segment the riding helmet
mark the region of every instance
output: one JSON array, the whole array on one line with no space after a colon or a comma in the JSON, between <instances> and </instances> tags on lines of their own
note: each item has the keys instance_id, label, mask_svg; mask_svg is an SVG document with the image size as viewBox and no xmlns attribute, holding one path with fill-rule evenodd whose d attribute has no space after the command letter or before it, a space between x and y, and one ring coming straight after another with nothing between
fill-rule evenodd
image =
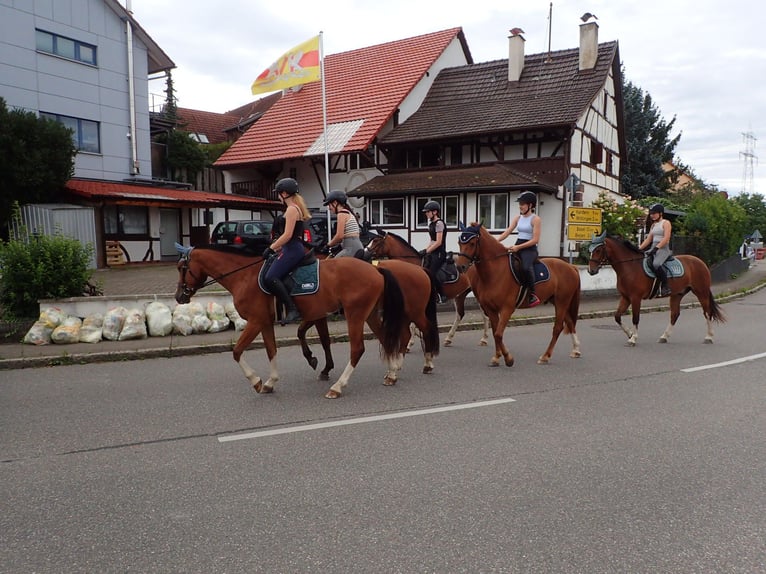
<instances>
[{"instance_id":1,"label":"riding helmet","mask_svg":"<svg viewBox=\"0 0 766 574\"><path fill-rule=\"evenodd\" d=\"M276 185L274 190L277 194L284 193L290 196L294 195L298 193L298 184L296 180L292 178L283 178L278 181Z\"/></svg>"},{"instance_id":2,"label":"riding helmet","mask_svg":"<svg viewBox=\"0 0 766 574\"><path fill-rule=\"evenodd\" d=\"M435 211L440 214L440 204L437 202L432 200L427 202L424 206L422 210L422 212L431 211Z\"/></svg>"},{"instance_id":3,"label":"riding helmet","mask_svg":"<svg viewBox=\"0 0 766 574\"><path fill-rule=\"evenodd\" d=\"M336 201L342 205L347 205L347 197L346 193L342 191L334 190L329 193L323 202L323 205L326 206L335 201Z\"/></svg>"},{"instance_id":4,"label":"riding helmet","mask_svg":"<svg viewBox=\"0 0 766 574\"><path fill-rule=\"evenodd\" d=\"M531 204L532 206L536 206L537 200L537 196L533 192L529 191L523 191L517 199L517 202L522 203Z\"/></svg>"},{"instance_id":5,"label":"riding helmet","mask_svg":"<svg viewBox=\"0 0 766 574\"><path fill-rule=\"evenodd\" d=\"M654 203L649 209L649 214L655 213L659 213L664 215L664 207L663 205L659 203Z\"/></svg>"}]
</instances>

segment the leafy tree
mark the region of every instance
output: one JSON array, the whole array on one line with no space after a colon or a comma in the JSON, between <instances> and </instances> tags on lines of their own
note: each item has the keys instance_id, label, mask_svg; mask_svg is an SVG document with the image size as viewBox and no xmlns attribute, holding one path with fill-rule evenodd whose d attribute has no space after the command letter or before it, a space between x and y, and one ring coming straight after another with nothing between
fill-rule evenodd
<instances>
[{"instance_id":1,"label":"leafy tree","mask_svg":"<svg viewBox=\"0 0 766 574\"><path fill-rule=\"evenodd\" d=\"M5 234L15 206L19 204L53 201L69 179L74 175L74 160L76 148L72 138L72 131L58 122L39 118L34 113L16 109L8 110L4 99L0 98L0 231Z\"/></svg>"},{"instance_id":2,"label":"leafy tree","mask_svg":"<svg viewBox=\"0 0 766 574\"><path fill-rule=\"evenodd\" d=\"M671 139L670 135L675 123L675 115L669 123L664 120L649 94L630 82L623 83L624 116L625 132L627 148L627 161L621 181L622 191L634 199L650 196L664 196L671 185L674 177L673 173L666 174L662 168L662 164L673 159L675 149L680 139L681 133Z\"/></svg>"},{"instance_id":3,"label":"leafy tree","mask_svg":"<svg viewBox=\"0 0 766 574\"><path fill-rule=\"evenodd\" d=\"M725 194L720 193L712 195L699 195L687 206L685 216L674 225L674 234L694 236L702 239L702 251L699 255L710 265L719 262L737 252L742 243L747 223L747 215L745 209L737 203L726 198Z\"/></svg>"},{"instance_id":4,"label":"leafy tree","mask_svg":"<svg viewBox=\"0 0 766 574\"><path fill-rule=\"evenodd\" d=\"M618 235L631 241L635 241L637 232L642 225L645 217L647 213L647 209L634 200L629 199L622 203L618 203L604 191L600 191L597 199L590 206L602 209L602 228L609 235Z\"/></svg>"},{"instance_id":5,"label":"leafy tree","mask_svg":"<svg viewBox=\"0 0 766 574\"><path fill-rule=\"evenodd\" d=\"M759 230L762 236L766 236L766 200L763 195L756 193L752 194L744 193L733 198L734 202L743 208L746 214L745 233L747 235L752 234L754 230Z\"/></svg>"},{"instance_id":6,"label":"leafy tree","mask_svg":"<svg viewBox=\"0 0 766 574\"><path fill-rule=\"evenodd\" d=\"M193 183L197 174L204 169L207 161L207 155L200 145L190 136L189 132L178 130L173 130L157 138L167 145L167 153L166 157L171 179Z\"/></svg>"}]
</instances>

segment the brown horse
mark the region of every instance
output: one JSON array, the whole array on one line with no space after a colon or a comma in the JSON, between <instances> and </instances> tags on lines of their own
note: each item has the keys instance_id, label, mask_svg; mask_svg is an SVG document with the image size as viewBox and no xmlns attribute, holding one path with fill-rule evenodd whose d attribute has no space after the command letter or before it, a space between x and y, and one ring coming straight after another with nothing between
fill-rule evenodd
<instances>
[{"instance_id":1,"label":"brown horse","mask_svg":"<svg viewBox=\"0 0 766 574\"><path fill-rule=\"evenodd\" d=\"M476 295L492 326L495 343L495 352L489 366L498 366L501 355L507 366L512 366L515 360L503 343L503 334L509 320L516 309L521 295L521 286L513 276L506 247L487 231L481 223L473 223L468 227L463 227L459 240L461 250L460 257L467 259L470 265L476 268ZM579 340L576 333L576 324L578 317L580 293L580 277L577 268L567 262L554 258L542 258L549 271L550 279L536 284L535 291L542 303L553 302L555 306L555 317L551 340L545 352L538 359L538 364L548 363L561 331L571 334L573 346L570 357L575 358L580 357Z\"/></svg>"},{"instance_id":2,"label":"brown horse","mask_svg":"<svg viewBox=\"0 0 766 574\"><path fill-rule=\"evenodd\" d=\"M598 236L594 236L590 245L589 273L594 276L605 262L611 263L617 278L617 289L620 295L620 299L614 318L628 337L627 346L635 346L637 340L640 311L642 299L649 299L656 290L653 286L655 280L644 272L643 265L644 255L634 244L620 238L607 237L605 232ZM702 307L707 326L707 332L704 343L713 343L712 321L725 322L725 318L711 291L711 276L707 265L699 258L689 255L674 256L683 264L683 275L679 277L668 277L668 284L671 290L670 300L670 322L661 336L658 342L667 343L672 330L680 315L680 303L685 294L692 290ZM632 309L632 331L622 324L621 317L626 311L629 305Z\"/></svg>"},{"instance_id":3,"label":"brown horse","mask_svg":"<svg viewBox=\"0 0 766 574\"><path fill-rule=\"evenodd\" d=\"M376 259L386 258L401 260L421 267L422 262L421 257L412 245L399 236L380 230L376 236L372 238L365 249ZM455 319L444 341L444 346L450 346L459 325L465 314L465 299L471 291L470 277L476 272L471 267L467 274L459 274L457 281L443 284L442 289L445 296L453 301L456 314ZM483 334L478 345L487 346L489 321L485 314Z\"/></svg>"},{"instance_id":4,"label":"brown horse","mask_svg":"<svg viewBox=\"0 0 766 574\"><path fill-rule=\"evenodd\" d=\"M375 268L351 257L319 262L319 290L314 294L296 297L296 304L306 322L325 320L327 314L343 308L347 323L350 348L350 360L337 382L325 393L327 398L339 398L364 351L364 323L368 324L381 343L383 358L390 364L399 360L400 341L403 330L407 328L401 310L404 306L403 295L396 280L388 270ZM182 256L178 264L179 280L175 296L177 303L187 303L198 289L216 281L232 294L234 306L247 323L233 350L233 357L258 393L270 393L279 377L275 360L277 351L274 329L275 312L274 297L261 289L258 283L258 275L265 260L231 248L208 246L188 248L176 245ZM244 360L243 352L260 332L262 335L271 370L269 378L264 383Z\"/></svg>"},{"instance_id":5,"label":"brown horse","mask_svg":"<svg viewBox=\"0 0 766 574\"><path fill-rule=\"evenodd\" d=\"M406 320L403 324L400 347L400 356L389 363L389 368L384 377L383 384L389 386L396 384L400 370L412 336L409 327L410 321L420 332L421 343L425 360L422 372L426 374L432 373L434 368L433 358L439 353L439 343L437 313L435 298L435 286L431 277L424 269L411 266L399 261L377 261L375 265L390 272L396 280L403 294L404 304L401 310ZM312 367L316 368L318 362L311 351L306 339L306 333L311 326L315 326L325 355L325 368L320 372L319 380L328 380L330 371L334 366L331 350L331 340L327 327L326 321L304 321L299 327L297 334L304 356Z\"/></svg>"}]
</instances>

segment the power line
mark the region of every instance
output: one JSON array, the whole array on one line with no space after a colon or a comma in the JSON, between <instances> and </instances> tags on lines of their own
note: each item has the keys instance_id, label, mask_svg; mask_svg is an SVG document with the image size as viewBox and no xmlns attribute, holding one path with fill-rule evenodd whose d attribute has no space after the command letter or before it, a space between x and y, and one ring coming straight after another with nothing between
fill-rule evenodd
<instances>
[{"instance_id":1,"label":"power line","mask_svg":"<svg viewBox=\"0 0 766 574\"><path fill-rule=\"evenodd\" d=\"M742 193L752 194L754 191L754 164L757 164L758 157L754 153L755 146L757 139L752 131L742 133L745 146L745 151L740 151L740 156L743 160L744 165L743 168Z\"/></svg>"}]
</instances>

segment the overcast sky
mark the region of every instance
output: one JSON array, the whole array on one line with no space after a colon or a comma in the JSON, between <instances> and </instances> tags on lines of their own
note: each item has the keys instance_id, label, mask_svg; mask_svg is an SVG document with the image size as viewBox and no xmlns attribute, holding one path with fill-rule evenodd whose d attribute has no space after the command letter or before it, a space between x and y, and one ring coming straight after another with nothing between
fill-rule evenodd
<instances>
[{"instance_id":1,"label":"overcast sky","mask_svg":"<svg viewBox=\"0 0 766 574\"><path fill-rule=\"evenodd\" d=\"M666 121L676 117L674 134L683 134L675 154L702 179L734 195L744 190L766 194L766 4L743 0L559 0L553 1L551 50L578 48L580 16L587 11L598 16L599 42L618 40L626 78L650 94ZM250 96L251 81L286 51L322 31L326 55L455 27L462 28L475 63L507 58L509 28L520 27L525 31L527 55L549 50L549 0L402 1L334 0L329 2L252 0L130 0L134 17L177 65L173 75L179 106L223 113L263 96ZM150 82L150 89L159 104L163 98L163 82ZM746 178L745 154L752 151L752 181ZM756 138L749 149L745 135L749 133Z\"/></svg>"}]
</instances>

